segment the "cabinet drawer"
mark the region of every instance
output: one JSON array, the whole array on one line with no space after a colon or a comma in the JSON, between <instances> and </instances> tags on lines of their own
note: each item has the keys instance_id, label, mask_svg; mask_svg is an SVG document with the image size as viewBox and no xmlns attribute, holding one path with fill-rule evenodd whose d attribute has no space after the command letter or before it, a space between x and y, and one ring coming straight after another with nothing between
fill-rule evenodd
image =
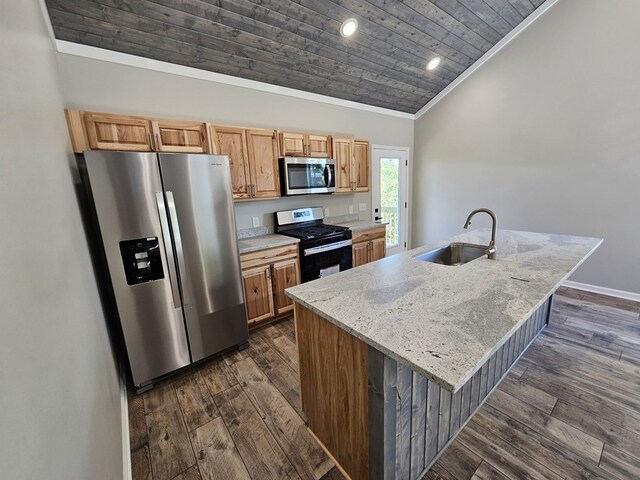
<instances>
[{"instance_id":1,"label":"cabinet drawer","mask_svg":"<svg viewBox=\"0 0 640 480\"><path fill-rule=\"evenodd\" d=\"M298 254L298 244L285 245L287 246L268 249L247 253L240 256L241 264L242 269L251 268L256 266L268 264L291 258L297 258Z\"/></svg>"},{"instance_id":2,"label":"cabinet drawer","mask_svg":"<svg viewBox=\"0 0 640 480\"><path fill-rule=\"evenodd\" d=\"M357 232L354 232L352 236L352 241L354 244L360 242L364 242L369 241L376 238L384 238L386 234L386 226L381 226L379 227L375 227L371 229Z\"/></svg>"}]
</instances>

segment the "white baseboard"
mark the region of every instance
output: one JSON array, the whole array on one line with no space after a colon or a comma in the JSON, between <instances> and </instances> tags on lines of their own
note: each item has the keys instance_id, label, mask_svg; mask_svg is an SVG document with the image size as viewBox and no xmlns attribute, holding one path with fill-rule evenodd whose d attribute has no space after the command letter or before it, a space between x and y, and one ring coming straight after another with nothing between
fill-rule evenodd
<instances>
[{"instance_id":1,"label":"white baseboard","mask_svg":"<svg viewBox=\"0 0 640 480\"><path fill-rule=\"evenodd\" d=\"M571 281L564 281L563 286L576 289L605 295L633 301L640 302L640 294L638 293L631 292L613 289L594 285Z\"/></svg>"},{"instance_id":2,"label":"white baseboard","mask_svg":"<svg viewBox=\"0 0 640 480\"><path fill-rule=\"evenodd\" d=\"M121 418L122 444L123 480L132 480L131 456L130 451L130 437L128 413L128 401L124 361L120 366L120 388L121 410Z\"/></svg>"}]
</instances>

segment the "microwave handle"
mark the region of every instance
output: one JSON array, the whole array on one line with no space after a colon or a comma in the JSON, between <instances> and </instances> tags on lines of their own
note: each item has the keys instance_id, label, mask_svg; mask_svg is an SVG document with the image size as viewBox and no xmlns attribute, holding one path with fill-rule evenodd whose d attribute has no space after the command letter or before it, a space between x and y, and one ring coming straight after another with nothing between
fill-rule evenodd
<instances>
[{"instance_id":1,"label":"microwave handle","mask_svg":"<svg viewBox=\"0 0 640 480\"><path fill-rule=\"evenodd\" d=\"M325 176L324 174L325 179L326 187L330 187L332 180L332 176L331 169L329 164L325 164Z\"/></svg>"}]
</instances>

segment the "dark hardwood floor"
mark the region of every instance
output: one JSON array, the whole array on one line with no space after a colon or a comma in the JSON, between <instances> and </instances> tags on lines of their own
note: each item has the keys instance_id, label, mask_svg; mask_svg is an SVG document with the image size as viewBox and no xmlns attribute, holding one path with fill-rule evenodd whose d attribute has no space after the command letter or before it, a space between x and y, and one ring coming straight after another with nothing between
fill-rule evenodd
<instances>
[{"instance_id":1,"label":"dark hardwood floor","mask_svg":"<svg viewBox=\"0 0 640 480\"><path fill-rule=\"evenodd\" d=\"M563 288L556 297L551 322L427 474L423 478L459 480L569 478L620 480L640 478L640 303ZM218 479L339 479L343 478L306 430L300 404L298 370L293 323L289 318L251 333L251 345L247 350L215 359L165 381L143 395L129 394L129 412L133 479L173 480Z\"/></svg>"}]
</instances>

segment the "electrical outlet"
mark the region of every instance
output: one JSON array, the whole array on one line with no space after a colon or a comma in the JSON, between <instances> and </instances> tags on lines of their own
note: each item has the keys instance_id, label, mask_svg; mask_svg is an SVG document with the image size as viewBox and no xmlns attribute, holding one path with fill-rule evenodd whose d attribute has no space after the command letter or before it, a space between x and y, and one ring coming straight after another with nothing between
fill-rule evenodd
<instances>
[{"instance_id":1,"label":"electrical outlet","mask_svg":"<svg viewBox=\"0 0 640 480\"><path fill-rule=\"evenodd\" d=\"M349 205L349 214L353 214L354 212L354 210L353 205Z\"/></svg>"},{"instance_id":2,"label":"electrical outlet","mask_svg":"<svg viewBox=\"0 0 640 480\"><path fill-rule=\"evenodd\" d=\"M259 217L255 216L253 217L252 218L252 224L254 228L257 227L261 226L260 225Z\"/></svg>"},{"instance_id":3,"label":"electrical outlet","mask_svg":"<svg viewBox=\"0 0 640 480\"><path fill-rule=\"evenodd\" d=\"M365 203L360 203L359 206L359 211L366 211L367 207L367 204Z\"/></svg>"},{"instance_id":4,"label":"electrical outlet","mask_svg":"<svg viewBox=\"0 0 640 480\"><path fill-rule=\"evenodd\" d=\"M325 217L329 217L330 215L330 209L327 207L324 208L324 213Z\"/></svg>"}]
</instances>

